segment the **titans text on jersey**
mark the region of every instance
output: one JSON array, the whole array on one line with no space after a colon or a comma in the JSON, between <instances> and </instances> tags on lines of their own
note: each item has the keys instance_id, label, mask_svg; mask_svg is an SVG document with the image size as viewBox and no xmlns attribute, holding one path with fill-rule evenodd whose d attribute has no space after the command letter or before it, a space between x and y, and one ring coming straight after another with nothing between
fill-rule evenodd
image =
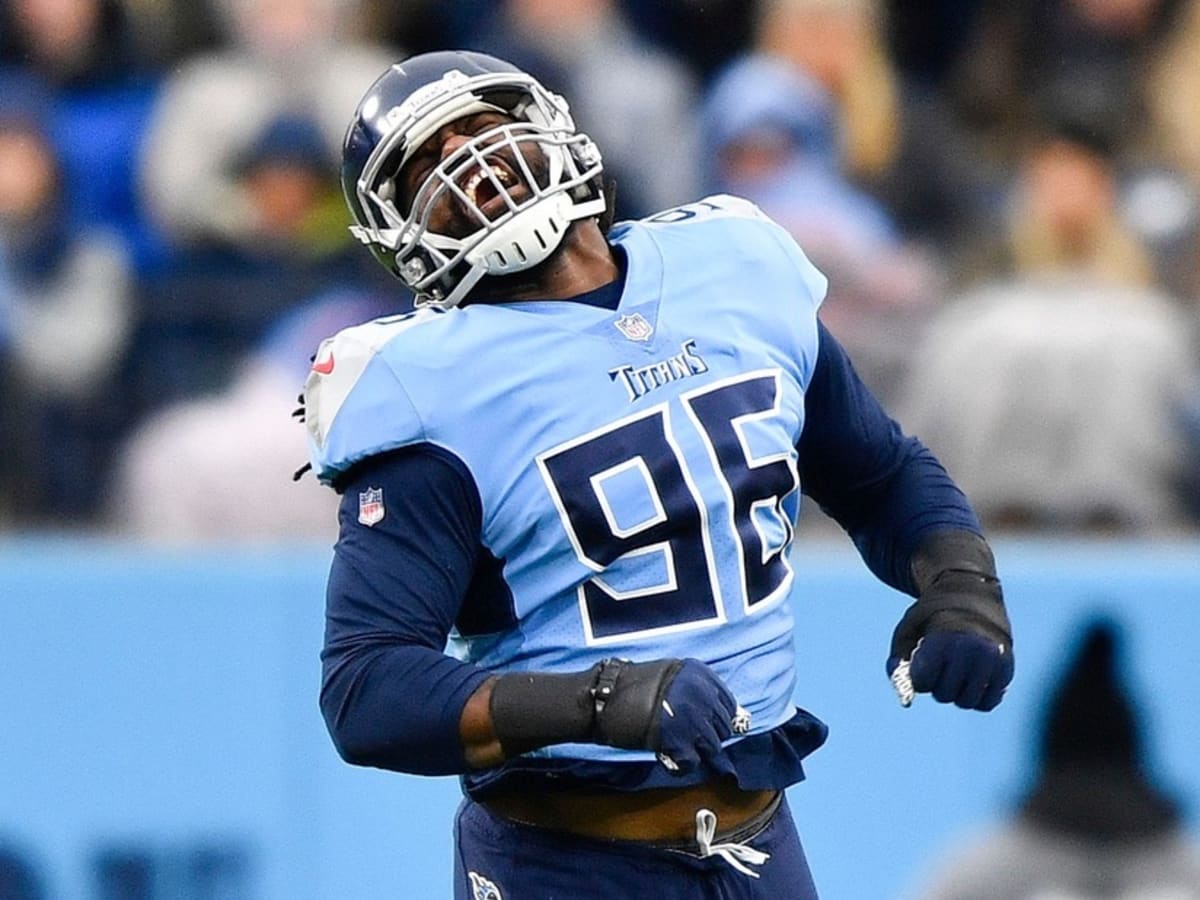
<instances>
[{"instance_id":1,"label":"titans text on jersey","mask_svg":"<svg viewBox=\"0 0 1200 900\"><path fill-rule=\"evenodd\" d=\"M682 342L679 352L661 361L639 366L623 365L609 371L610 377L624 386L631 401L637 400L649 392L668 383L707 372L709 367L696 349L696 342L693 338Z\"/></svg>"}]
</instances>

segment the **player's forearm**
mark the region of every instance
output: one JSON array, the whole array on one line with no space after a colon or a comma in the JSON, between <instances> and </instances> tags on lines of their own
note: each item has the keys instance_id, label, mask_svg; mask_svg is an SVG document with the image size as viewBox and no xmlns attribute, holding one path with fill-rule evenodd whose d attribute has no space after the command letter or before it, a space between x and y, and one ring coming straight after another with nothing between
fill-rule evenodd
<instances>
[{"instance_id":1,"label":"player's forearm","mask_svg":"<svg viewBox=\"0 0 1200 900\"><path fill-rule=\"evenodd\" d=\"M465 705L460 723L460 734L467 763L473 768L484 768L529 751L556 744L574 742L606 743L606 735L597 726L597 701L601 671L611 672L613 681L608 690L618 685L616 677L623 667L601 663L587 670L572 673L512 672L492 678L479 687Z\"/></svg>"},{"instance_id":2,"label":"player's forearm","mask_svg":"<svg viewBox=\"0 0 1200 900\"><path fill-rule=\"evenodd\" d=\"M423 648L409 647L369 654L328 666L320 701L331 737L341 757L350 763L418 774L452 774L499 765L507 758L493 724L490 708L495 679L467 665ZM448 735L446 723L456 717L457 728ZM467 686L473 687L464 703L460 700ZM396 691L397 684L408 685L404 692Z\"/></svg>"},{"instance_id":3,"label":"player's forearm","mask_svg":"<svg viewBox=\"0 0 1200 900\"><path fill-rule=\"evenodd\" d=\"M460 774L472 767L459 733L463 709L487 676L484 672L433 649L415 645L334 646L325 650L321 706L331 738L341 757L352 764L426 775Z\"/></svg>"},{"instance_id":4,"label":"player's forearm","mask_svg":"<svg viewBox=\"0 0 1200 900\"><path fill-rule=\"evenodd\" d=\"M490 679L476 689L464 706L459 725L459 732L466 764L470 769L481 769L499 765L506 757L493 725L489 707L495 679Z\"/></svg>"},{"instance_id":5,"label":"player's forearm","mask_svg":"<svg viewBox=\"0 0 1200 900\"><path fill-rule=\"evenodd\" d=\"M885 583L912 596L919 595L920 585L913 579L913 563L919 548L935 534L947 532L982 534L978 520L968 500L933 454L917 440L909 438L910 446L903 463L886 480L869 491L863 501L870 511L857 518L847 529L869 568Z\"/></svg>"}]
</instances>

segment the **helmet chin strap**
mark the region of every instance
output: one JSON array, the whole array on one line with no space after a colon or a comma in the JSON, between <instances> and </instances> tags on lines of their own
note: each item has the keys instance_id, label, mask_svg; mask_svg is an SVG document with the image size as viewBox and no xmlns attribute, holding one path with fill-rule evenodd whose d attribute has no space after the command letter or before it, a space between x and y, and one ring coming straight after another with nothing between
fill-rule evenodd
<instances>
[{"instance_id":1,"label":"helmet chin strap","mask_svg":"<svg viewBox=\"0 0 1200 900\"><path fill-rule=\"evenodd\" d=\"M489 275L507 275L533 267L547 258L560 244L570 222L569 215L571 203L567 195L559 193L542 198L516 214L506 223L487 236L467 254L466 259L472 266L479 266Z\"/></svg>"},{"instance_id":2,"label":"helmet chin strap","mask_svg":"<svg viewBox=\"0 0 1200 900\"><path fill-rule=\"evenodd\" d=\"M445 297L437 301L435 305L449 308L458 305L484 276L501 276L510 275L532 268L547 259L559 246L571 221L570 213L572 208L569 198L561 193L542 198L519 212L510 220L488 235L467 253L464 260L468 265L468 272Z\"/></svg>"},{"instance_id":3,"label":"helmet chin strap","mask_svg":"<svg viewBox=\"0 0 1200 900\"><path fill-rule=\"evenodd\" d=\"M541 264L559 248L571 224L580 219L602 215L605 201L602 197L583 204L574 203L564 194L556 194L541 199L516 215L508 222L489 235L467 254L466 260L470 265L469 274L457 284L441 304L446 307L458 305L484 276L510 276Z\"/></svg>"}]
</instances>

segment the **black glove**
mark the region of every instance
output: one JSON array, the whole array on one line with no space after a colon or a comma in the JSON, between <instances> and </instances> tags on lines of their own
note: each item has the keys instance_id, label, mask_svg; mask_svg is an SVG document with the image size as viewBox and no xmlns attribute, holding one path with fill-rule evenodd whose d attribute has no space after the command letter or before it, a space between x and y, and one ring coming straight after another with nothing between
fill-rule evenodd
<instances>
[{"instance_id":1,"label":"black glove","mask_svg":"<svg viewBox=\"0 0 1200 900\"><path fill-rule=\"evenodd\" d=\"M1011 628L1004 606L1001 588L990 549L982 538L970 532L950 531L933 533L915 552L912 568L919 599L907 609L894 632L886 668L904 705L910 705L914 692L930 692L938 702L951 703L965 709L991 710L999 704L1014 673Z\"/></svg>"},{"instance_id":2,"label":"black glove","mask_svg":"<svg viewBox=\"0 0 1200 900\"><path fill-rule=\"evenodd\" d=\"M604 665L597 685L594 742L617 747L653 750L667 768L679 774L694 771L702 761L720 755L722 742L732 735L739 708L733 696L709 666L696 659L670 659L644 663L610 660ZM748 729L748 721L739 720L739 731Z\"/></svg>"},{"instance_id":3,"label":"black glove","mask_svg":"<svg viewBox=\"0 0 1200 900\"><path fill-rule=\"evenodd\" d=\"M582 742L655 752L666 767L682 775L722 753L721 742L736 732L743 733L749 729L749 717L709 666L696 659L667 659L641 663L609 658L583 672L568 674L512 673L500 676L493 687L490 704L493 727L504 751L509 756L557 743Z\"/></svg>"}]
</instances>

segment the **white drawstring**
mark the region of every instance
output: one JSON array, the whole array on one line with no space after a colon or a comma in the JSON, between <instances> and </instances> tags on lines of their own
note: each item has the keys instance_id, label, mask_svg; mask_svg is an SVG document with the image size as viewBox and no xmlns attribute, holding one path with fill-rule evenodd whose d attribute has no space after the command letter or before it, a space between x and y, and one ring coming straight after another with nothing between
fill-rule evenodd
<instances>
[{"instance_id":1,"label":"white drawstring","mask_svg":"<svg viewBox=\"0 0 1200 900\"><path fill-rule=\"evenodd\" d=\"M759 873L752 870L747 865L761 865L769 859L769 854L742 843L726 842L715 844L711 843L716 833L717 817L715 813L705 807L696 812L696 838L701 858L718 855L739 872L754 878L760 877Z\"/></svg>"}]
</instances>

